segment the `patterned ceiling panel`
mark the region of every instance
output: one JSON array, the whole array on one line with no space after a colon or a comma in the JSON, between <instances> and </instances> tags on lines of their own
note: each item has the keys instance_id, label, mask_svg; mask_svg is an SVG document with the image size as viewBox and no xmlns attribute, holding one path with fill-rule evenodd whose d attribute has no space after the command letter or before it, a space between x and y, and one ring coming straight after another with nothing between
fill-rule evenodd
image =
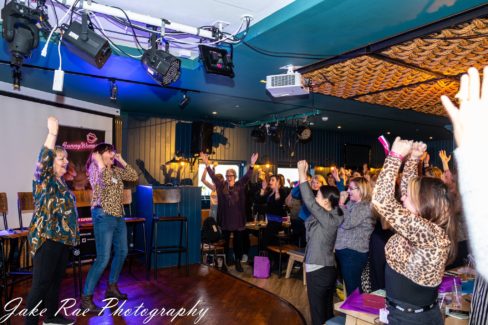
<instances>
[{"instance_id":1,"label":"patterned ceiling panel","mask_svg":"<svg viewBox=\"0 0 488 325\"><path fill-rule=\"evenodd\" d=\"M392 88L411 84L433 79L434 75L399 66L368 56L361 56L319 70L305 75L305 78L311 78L315 85L314 91L324 94L344 98L348 98L382 90L386 88Z\"/></svg>"},{"instance_id":2,"label":"patterned ceiling panel","mask_svg":"<svg viewBox=\"0 0 488 325\"><path fill-rule=\"evenodd\" d=\"M446 115L439 98L443 94L449 95L452 99L459 88L458 77L472 66L480 69L488 64L488 18L479 18L438 32L389 47L381 52L360 56L327 66L305 74L304 78L310 78L314 84L313 91L318 93L401 109L410 109L425 113L437 115Z\"/></svg>"},{"instance_id":3,"label":"patterned ceiling panel","mask_svg":"<svg viewBox=\"0 0 488 325\"><path fill-rule=\"evenodd\" d=\"M448 95L448 96L453 99L459 87L459 82L448 79L444 79L413 86L405 87L399 90L393 91L386 91L370 95L367 95L356 98L358 101L372 103L402 109L411 109L425 113L437 115L446 115L445 111L440 101L440 96L444 94Z\"/></svg>"},{"instance_id":4,"label":"patterned ceiling panel","mask_svg":"<svg viewBox=\"0 0 488 325\"><path fill-rule=\"evenodd\" d=\"M476 19L468 23L462 24L450 29L445 29L438 33L421 38L417 38L409 42L394 46L381 53L387 56L426 69L439 72L448 75L457 75L464 72L471 66L481 68L488 64L488 19Z\"/></svg>"}]
</instances>

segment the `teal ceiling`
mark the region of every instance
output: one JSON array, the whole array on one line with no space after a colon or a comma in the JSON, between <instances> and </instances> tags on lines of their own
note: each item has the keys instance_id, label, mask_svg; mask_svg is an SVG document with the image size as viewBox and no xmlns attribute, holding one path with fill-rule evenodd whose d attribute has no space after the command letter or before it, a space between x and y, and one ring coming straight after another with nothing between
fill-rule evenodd
<instances>
[{"instance_id":1,"label":"teal ceiling","mask_svg":"<svg viewBox=\"0 0 488 325\"><path fill-rule=\"evenodd\" d=\"M373 1L355 0L332 1L306 0L296 0L291 4L250 27L246 40L251 46L282 54L275 56L261 54L243 44L236 46L234 52L235 79L207 74L198 62L185 62L180 79L169 88L160 87L154 83L137 60L113 55L101 70L94 68L62 47L63 59L63 68L67 73L65 78L64 95L104 105L119 107L124 113L150 115L188 120L208 120L217 122L234 123L262 121L318 109L323 113L312 120L317 128L334 129L341 124L343 132L358 132L370 134L380 134L387 131L404 135L414 134L418 137L450 138L450 133L443 127L450 122L443 117L361 103L318 94L294 98L273 99L265 90L265 85L261 82L267 75L283 73L279 68L288 64L299 66L309 65L320 60L372 44L483 5L487 1L473 0L413 0L407 1L377 0ZM50 91L53 71L58 65L58 57L53 43L47 59L40 56L41 46L35 50L31 58L25 64L49 69L43 70L27 66L23 67L23 86ZM79 73L114 78L118 80L119 93L117 104L109 101L109 81L79 74ZM192 102L182 111L178 106L183 94L180 89L187 89ZM0 66L0 80L11 82L10 67L4 64ZM6 42L0 42L0 61L10 61ZM305 54L312 59L304 59L284 52ZM321 121L321 116L328 116L328 122Z\"/></svg>"}]
</instances>

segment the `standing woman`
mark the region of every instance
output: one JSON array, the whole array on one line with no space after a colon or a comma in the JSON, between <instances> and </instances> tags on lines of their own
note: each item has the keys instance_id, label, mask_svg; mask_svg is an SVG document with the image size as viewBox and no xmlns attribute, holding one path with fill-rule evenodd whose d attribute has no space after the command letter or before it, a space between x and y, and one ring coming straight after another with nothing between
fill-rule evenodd
<instances>
[{"instance_id":1,"label":"standing woman","mask_svg":"<svg viewBox=\"0 0 488 325\"><path fill-rule=\"evenodd\" d=\"M387 265L385 271L385 285L389 315L388 316L389 324L429 324L440 325L444 323L440 310L437 305L437 291L442 279L447 260L455 256L456 222L453 211L453 199L447 185L439 179L428 177L417 177L417 167L419 159L426 150L425 143L402 140L397 137L385 162L375 187L372 201L375 208L386 220L396 232L389 240L385 247ZM401 183L401 189L403 208L395 198L395 181L403 158L407 157Z\"/></svg>"},{"instance_id":2,"label":"standing woman","mask_svg":"<svg viewBox=\"0 0 488 325\"><path fill-rule=\"evenodd\" d=\"M340 194L336 186L322 185L315 196L307 180L307 175L308 165L306 161L299 161L297 165L300 182L300 192L305 205L311 213L305 222L307 244L305 252L305 263L307 286L307 291L312 321L312 325L318 325L323 324L329 319L334 317L333 310L333 297L335 290L335 283L337 274L335 266L335 260L333 251L338 227L343 221L343 212L338 206Z\"/></svg>"},{"instance_id":3,"label":"standing woman","mask_svg":"<svg viewBox=\"0 0 488 325\"><path fill-rule=\"evenodd\" d=\"M211 217L217 222L218 201L218 197L216 189L216 187L213 183L206 180L207 173L207 169L205 168L204 167L202 175L201 180L204 185L211 190L210 199L210 212L209 217ZM215 174L215 176L222 182L224 182L224 178L222 174Z\"/></svg>"},{"instance_id":4,"label":"standing woman","mask_svg":"<svg viewBox=\"0 0 488 325\"><path fill-rule=\"evenodd\" d=\"M28 238L30 246L30 253L33 257L33 273L32 286L27 299L27 308L30 312L38 303L42 302L47 310L44 324L74 324L74 322L56 314L59 301L59 289L69 258L70 248L79 244L79 234L77 220L77 213L74 196L69 190L62 177L67 171L68 163L66 151L61 147L55 146L58 130L58 120L54 117L49 117L47 125L49 132L39 155L37 166L33 182L33 193L35 208L29 230ZM39 316L27 316L24 324L37 324Z\"/></svg>"},{"instance_id":5,"label":"standing woman","mask_svg":"<svg viewBox=\"0 0 488 325\"><path fill-rule=\"evenodd\" d=\"M371 188L369 183L365 177L355 177L350 179L348 190L347 192L341 192L340 205L344 213L344 222L339 226L335 247L337 260L345 283L347 295L350 295L357 288L361 286L361 275L366 264L369 250L369 243L371 234L374 230L375 220L372 214L371 205ZM346 205L344 203L349 196L349 201Z\"/></svg>"},{"instance_id":6,"label":"standing woman","mask_svg":"<svg viewBox=\"0 0 488 325\"><path fill-rule=\"evenodd\" d=\"M118 279L128 252L127 231L124 215L123 198L124 181L136 182L138 178L137 172L115 151L113 145L106 143L101 143L94 148L87 162L86 166L93 191L92 206L91 210L96 246L97 257L87 276L83 293L81 307L86 310L98 313L101 309L93 303L93 292L110 259L113 245L114 255L110 272L108 286L105 294L106 298L115 298L126 301L127 295L120 292L117 286ZM120 167L115 165L116 161Z\"/></svg>"}]
</instances>

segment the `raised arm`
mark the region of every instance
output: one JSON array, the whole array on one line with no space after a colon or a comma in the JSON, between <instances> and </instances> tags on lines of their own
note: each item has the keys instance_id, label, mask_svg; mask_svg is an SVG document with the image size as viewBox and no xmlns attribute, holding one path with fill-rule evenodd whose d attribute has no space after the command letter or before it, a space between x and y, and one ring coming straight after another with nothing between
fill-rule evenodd
<instances>
[{"instance_id":1,"label":"raised arm","mask_svg":"<svg viewBox=\"0 0 488 325\"><path fill-rule=\"evenodd\" d=\"M207 173L207 169L205 168L204 167L203 173L201 179L202 183L206 186L211 190L214 191L216 188L214 184L206 180Z\"/></svg>"},{"instance_id":2,"label":"raised arm","mask_svg":"<svg viewBox=\"0 0 488 325\"><path fill-rule=\"evenodd\" d=\"M427 246L431 246L433 242L439 240L431 223L423 218L412 213L401 205L394 197L395 189L395 182L403 157L408 155L413 144L413 141L402 140L397 137L380 173L373 192L372 203L377 212L388 222L397 233L407 238L413 243L419 246L423 245Z\"/></svg>"},{"instance_id":3,"label":"raised arm","mask_svg":"<svg viewBox=\"0 0 488 325\"><path fill-rule=\"evenodd\" d=\"M488 230L488 211L484 205L486 193L484 181L480 181L479 169L473 166L478 162L488 160L488 152L482 148L488 137L488 66L483 69L483 81L481 87L479 73L475 68L471 68L462 77L459 91L456 96L459 100L459 108L455 106L447 96L441 96L442 102L452 122L455 139L458 147L454 152L458 166L459 186L463 204L471 247L475 257L477 270L484 278L488 280L488 239L486 235Z\"/></svg>"},{"instance_id":4,"label":"raised arm","mask_svg":"<svg viewBox=\"0 0 488 325\"><path fill-rule=\"evenodd\" d=\"M42 182L48 178L53 176L53 164L55 155L53 149L54 149L59 127L58 121L54 116L50 116L47 122L48 134L46 137L43 148L39 154L38 159L34 176L34 180L39 183Z\"/></svg>"},{"instance_id":5,"label":"raised arm","mask_svg":"<svg viewBox=\"0 0 488 325\"><path fill-rule=\"evenodd\" d=\"M446 151L444 150L440 150L439 152L439 156L442 162L443 170L444 172L449 171L449 162L451 159L451 155L447 156Z\"/></svg>"},{"instance_id":6,"label":"raised arm","mask_svg":"<svg viewBox=\"0 0 488 325\"><path fill-rule=\"evenodd\" d=\"M115 156L115 160L119 162L119 164L123 167L120 171L120 175L123 181L134 182L138 180L138 175L136 171L125 161L119 153L118 152Z\"/></svg>"},{"instance_id":7,"label":"raised arm","mask_svg":"<svg viewBox=\"0 0 488 325\"><path fill-rule=\"evenodd\" d=\"M256 162L258 158L258 153L253 153L250 160L249 168L246 173L237 183L241 185L239 186L245 186L250 180L253 173L253 169Z\"/></svg>"},{"instance_id":8,"label":"raised arm","mask_svg":"<svg viewBox=\"0 0 488 325\"><path fill-rule=\"evenodd\" d=\"M426 152L427 147L424 143L420 142L413 142L412 145L410 154L405 164L401 181L400 186L401 196L407 195L408 182L409 184L410 180L418 176L418 168L419 160Z\"/></svg>"}]
</instances>

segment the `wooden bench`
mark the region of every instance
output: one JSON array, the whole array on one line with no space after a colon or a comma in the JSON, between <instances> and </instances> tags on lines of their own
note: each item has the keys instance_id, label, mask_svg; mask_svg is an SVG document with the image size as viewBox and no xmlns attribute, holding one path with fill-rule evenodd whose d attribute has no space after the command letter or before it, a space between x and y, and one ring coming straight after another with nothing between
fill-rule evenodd
<instances>
[{"instance_id":1,"label":"wooden bench","mask_svg":"<svg viewBox=\"0 0 488 325\"><path fill-rule=\"evenodd\" d=\"M290 256L289 257L286 273L285 278L290 278L291 273L294 263L295 262L299 262L303 264L305 255L305 252L301 250L291 250L286 253ZM303 284L306 285L306 272L304 264L302 267L303 269Z\"/></svg>"}]
</instances>

